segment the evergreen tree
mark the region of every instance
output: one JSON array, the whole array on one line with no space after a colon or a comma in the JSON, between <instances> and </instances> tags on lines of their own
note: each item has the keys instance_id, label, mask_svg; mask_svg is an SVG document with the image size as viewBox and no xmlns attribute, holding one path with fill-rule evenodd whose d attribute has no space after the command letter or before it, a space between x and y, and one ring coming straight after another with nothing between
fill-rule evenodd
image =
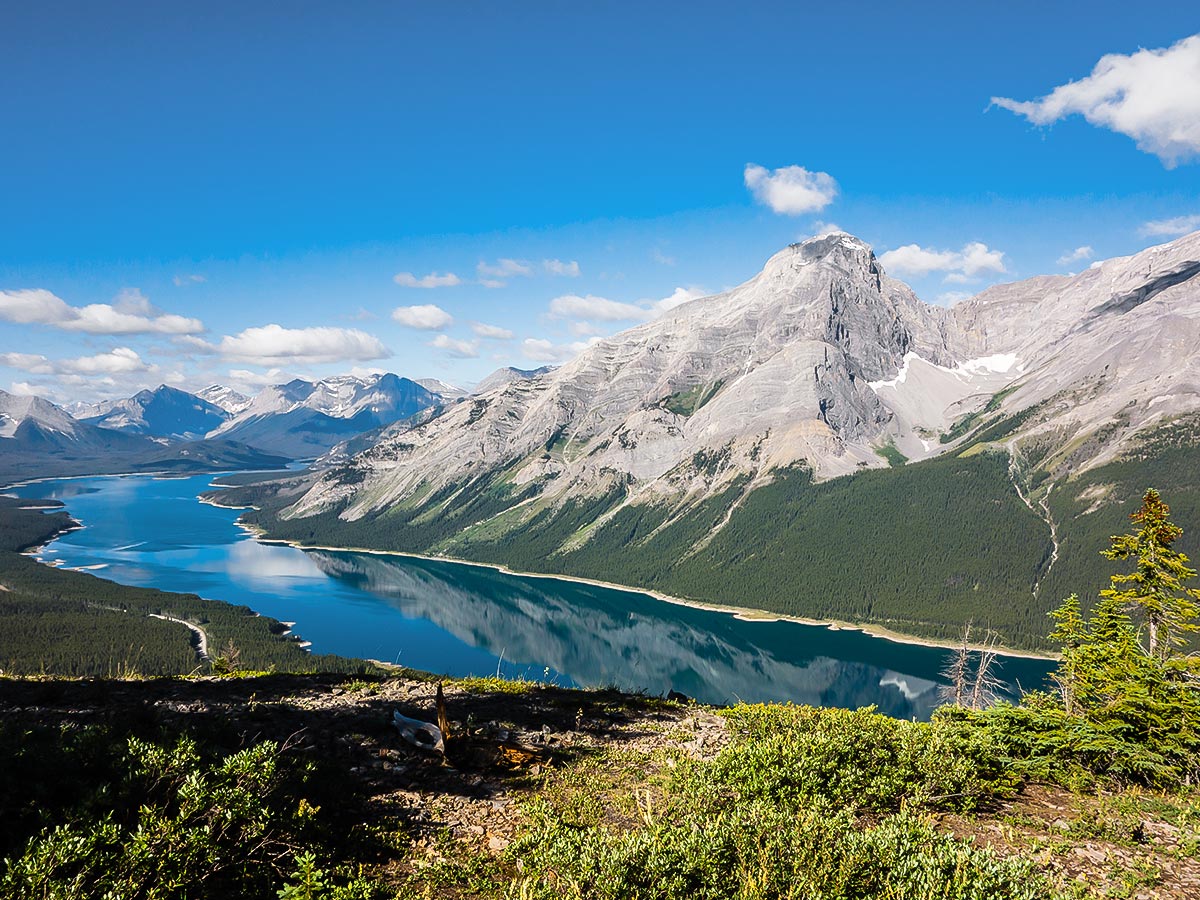
<instances>
[{"instance_id":1,"label":"evergreen tree","mask_svg":"<svg viewBox=\"0 0 1200 900\"><path fill-rule=\"evenodd\" d=\"M1058 669L1051 675L1059 687L1066 712L1071 715L1078 711L1076 699L1080 674L1080 648L1087 640L1087 626L1082 616L1078 594L1072 594L1055 610L1050 613L1057 625L1049 637L1062 646L1062 656Z\"/></svg>"},{"instance_id":2,"label":"evergreen tree","mask_svg":"<svg viewBox=\"0 0 1200 900\"><path fill-rule=\"evenodd\" d=\"M1111 546L1101 553L1108 559L1119 560L1136 559L1134 572L1111 576L1112 587L1100 593L1102 597L1111 598L1128 608L1140 610L1147 627L1150 655L1166 660L1173 649L1184 643L1183 633L1200 630L1195 623L1199 610L1200 590L1185 587L1185 583L1198 574L1188 566L1189 557L1171 547L1183 530L1169 520L1169 508L1154 488L1146 490L1141 508L1130 516L1132 521L1141 527L1134 533L1111 537Z\"/></svg>"}]
</instances>

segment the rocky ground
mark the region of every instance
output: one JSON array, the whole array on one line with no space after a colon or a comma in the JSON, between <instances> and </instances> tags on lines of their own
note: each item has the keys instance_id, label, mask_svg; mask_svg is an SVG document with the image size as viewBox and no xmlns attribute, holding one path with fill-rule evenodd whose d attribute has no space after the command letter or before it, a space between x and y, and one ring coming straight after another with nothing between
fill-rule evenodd
<instances>
[{"instance_id":1,"label":"rocky ground","mask_svg":"<svg viewBox=\"0 0 1200 900\"><path fill-rule=\"evenodd\" d=\"M652 698L483 679L445 682L444 694L451 735L445 756L408 744L392 725L393 712L435 723L437 681L406 671L390 677L348 680L343 676L284 676L135 680L0 679L0 715L9 721L59 725L159 726L201 734L217 734L230 746L271 739L346 776L345 813L394 848L370 864L376 875L441 896L492 896L495 881L475 887L461 874L477 863L493 874L509 866L504 853L525 824L528 805L545 798L561 805L584 783L591 795L603 783L608 817L616 828L653 802L658 785L678 754L711 757L729 743L724 720L715 709ZM1030 786L1013 800L973 816L943 815L937 821L947 831L1035 861L1064 885L1078 885L1082 896L1186 899L1200 897L1200 806L1145 794L1082 795L1044 786Z\"/></svg>"}]
</instances>

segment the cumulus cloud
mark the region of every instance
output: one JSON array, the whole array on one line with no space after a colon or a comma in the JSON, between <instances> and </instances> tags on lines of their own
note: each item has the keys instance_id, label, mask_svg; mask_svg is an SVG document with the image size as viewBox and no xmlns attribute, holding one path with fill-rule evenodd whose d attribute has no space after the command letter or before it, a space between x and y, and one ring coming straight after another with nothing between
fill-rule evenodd
<instances>
[{"instance_id":1,"label":"cumulus cloud","mask_svg":"<svg viewBox=\"0 0 1200 900\"><path fill-rule=\"evenodd\" d=\"M195 349L214 352L228 360L256 364L264 367L275 366L374 360L391 356L390 352L377 338L360 330L329 327L286 328L274 323L265 326L249 328L233 336L225 336L215 345L193 339L187 343Z\"/></svg>"},{"instance_id":2,"label":"cumulus cloud","mask_svg":"<svg viewBox=\"0 0 1200 900\"><path fill-rule=\"evenodd\" d=\"M151 305L139 291L126 289L116 299L115 304L92 304L75 308L46 289L0 291L0 319L22 324L40 324L71 331L93 334L196 334L205 329L200 320L162 312Z\"/></svg>"},{"instance_id":3,"label":"cumulus cloud","mask_svg":"<svg viewBox=\"0 0 1200 900\"><path fill-rule=\"evenodd\" d=\"M392 314L392 319L406 327L423 330L439 330L447 327L453 323L454 319L448 312L433 304L397 307Z\"/></svg>"},{"instance_id":4,"label":"cumulus cloud","mask_svg":"<svg viewBox=\"0 0 1200 900\"><path fill-rule=\"evenodd\" d=\"M56 370L83 375L114 375L148 371L150 368L133 349L122 347L118 347L110 351L91 356L62 360L56 363Z\"/></svg>"},{"instance_id":5,"label":"cumulus cloud","mask_svg":"<svg viewBox=\"0 0 1200 900\"><path fill-rule=\"evenodd\" d=\"M465 341L452 338L445 334L439 334L433 340L429 342L429 346L445 351L449 355L456 358L475 358L479 356L478 350L479 341Z\"/></svg>"},{"instance_id":6,"label":"cumulus cloud","mask_svg":"<svg viewBox=\"0 0 1200 900\"><path fill-rule=\"evenodd\" d=\"M553 299L550 304L550 317L555 318L581 320L590 324L591 322L650 321L686 302L707 295L703 289L695 287L677 287L670 296L657 300L645 300L634 303L621 302L593 295L564 295Z\"/></svg>"},{"instance_id":7,"label":"cumulus cloud","mask_svg":"<svg viewBox=\"0 0 1200 900\"><path fill-rule=\"evenodd\" d=\"M403 287L425 289L456 286L462 284L462 280L455 274L450 272L442 273L433 272L419 277L410 272L399 272L393 278L394 282Z\"/></svg>"},{"instance_id":8,"label":"cumulus cloud","mask_svg":"<svg viewBox=\"0 0 1200 900\"><path fill-rule=\"evenodd\" d=\"M662 314L692 300L706 296L706 292L700 288L692 287L688 288L678 287L667 297L655 302L652 308L656 314Z\"/></svg>"},{"instance_id":9,"label":"cumulus cloud","mask_svg":"<svg viewBox=\"0 0 1200 900\"><path fill-rule=\"evenodd\" d=\"M878 259L886 269L894 274L913 277L923 277L935 272L946 272L945 281L952 283L962 283L988 273L1000 274L1006 272L1003 252L991 249L983 242L970 242L959 251L939 250L923 248L916 244L907 245L882 253Z\"/></svg>"},{"instance_id":10,"label":"cumulus cloud","mask_svg":"<svg viewBox=\"0 0 1200 900\"><path fill-rule=\"evenodd\" d=\"M813 224L811 237L824 237L834 234L845 233L844 229L836 223L828 222L818 221Z\"/></svg>"},{"instance_id":11,"label":"cumulus cloud","mask_svg":"<svg viewBox=\"0 0 1200 900\"><path fill-rule=\"evenodd\" d=\"M1058 87L1045 96L1029 102L993 96L993 104L1023 116L1036 125L1048 125L1073 114L1081 114L1089 123L1133 138L1141 150L1155 154L1169 169L1200 154L1200 49L1200 33L1186 38L1167 48L1150 50L1141 49L1129 55L1107 54L1099 60L1090 75Z\"/></svg>"},{"instance_id":12,"label":"cumulus cloud","mask_svg":"<svg viewBox=\"0 0 1200 900\"><path fill-rule=\"evenodd\" d=\"M1200 215L1185 215L1166 219L1149 221L1140 226L1139 232L1144 236L1177 236L1187 234L1200 229Z\"/></svg>"},{"instance_id":13,"label":"cumulus cloud","mask_svg":"<svg viewBox=\"0 0 1200 900\"><path fill-rule=\"evenodd\" d=\"M190 284L203 283L207 281L206 277L200 274L191 273L193 274L183 274L174 276L173 281L174 285L178 287L183 287Z\"/></svg>"},{"instance_id":14,"label":"cumulus cloud","mask_svg":"<svg viewBox=\"0 0 1200 900\"><path fill-rule=\"evenodd\" d=\"M496 326L480 322L473 322L471 325L472 330L477 336L488 339L507 340L514 338L514 334L511 330Z\"/></svg>"},{"instance_id":15,"label":"cumulus cloud","mask_svg":"<svg viewBox=\"0 0 1200 900\"><path fill-rule=\"evenodd\" d=\"M109 351L75 358L51 359L38 354L12 353L0 354L0 366L18 369L39 377L31 381L13 382L24 386L25 392L53 398L64 396L74 400L109 392L128 394L145 387L147 378L162 379L160 367L144 361L132 348L118 347Z\"/></svg>"},{"instance_id":16,"label":"cumulus cloud","mask_svg":"<svg viewBox=\"0 0 1200 900\"><path fill-rule=\"evenodd\" d=\"M514 277L531 277L534 271L529 263L508 258L500 258L494 265L481 260L476 266L477 273L481 278L492 279L504 279Z\"/></svg>"},{"instance_id":17,"label":"cumulus cloud","mask_svg":"<svg viewBox=\"0 0 1200 900\"><path fill-rule=\"evenodd\" d=\"M585 341L578 341L567 344L556 344L549 340L537 338L526 338L522 343L521 349L524 356L534 362L547 363L560 363L571 359L600 340L597 336Z\"/></svg>"},{"instance_id":18,"label":"cumulus cloud","mask_svg":"<svg viewBox=\"0 0 1200 900\"><path fill-rule=\"evenodd\" d=\"M52 374L55 370L48 358L43 355L13 352L0 354L0 366L21 370L33 374Z\"/></svg>"},{"instance_id":19,"label":"cumulus cloud","mask_svg":"<svg viewBox=\"0 0 1200 900\"><path fill-rule=\"evenodd\" d=\"M604 334L605 330L591 322L584 320L577 320L568 323L568 329L571 334L576 337L590 337Z\"/></svg>"},{"instance_id":20,"label":"cumulus cloud","mask_svg":"<svg viewBox=\"0 0 1200 900\"><path fill-rule=\"evenodd\" d=\"M1076 262L1090 260L1094 254L1092 246L1081 246L1058 258L1057 265L1069 265Z\"/></svg>"},{"instance_id":21,"label":"cumulus cloud","mask_svg":"<svg viewBox=\"0 0 1200 900\"><path fill-rule=\"evenodd\" d=\"M768 207L777 214L796 215L820 211L830 204L838 193L838 186L833 177L823 172L811 172L803 167L794 165L773 170L754 164L747 164L744 171L744 183L758 202Z\"/></svg>"},{"instance_id":22,"label":"cumulus cloud","mask_svg":"<svg viewBox=\"0 0 1200 900\"><path fill-rule=\"evenodd\" d=\"M652 317L651 311L642 306L613 300L589 294L584 296L570 294L554 298L550 303L550 315L556 318L571 318L610 321L646 320Z\"/></svg>"},{"instance_id":23,"label":"cumulus cloud","mask_svg":"<svg viewBox=\"0 0 1200 900\"><path fill-rule=\"evenodd\" d=\"M253 394L265 387L280 384L284 384L294 379L293 375L280 368L272 368L265 372L256 372L245 369L231 369L228 373L228 379L231 387L249 394Z\"/></svg>"},{"instance_id":24,"label":"cumulus cloud","mask_svg":"<svg viewBox=\"0 0 1200 900\"><path fill-rule=\"evenodd\" d=\"M549 273L555 275L569 277L578 277L582 274L578 262L573 260L566 262L556 259L545 259L542 263L543 269Z\"/></svg>"}]
</instances>

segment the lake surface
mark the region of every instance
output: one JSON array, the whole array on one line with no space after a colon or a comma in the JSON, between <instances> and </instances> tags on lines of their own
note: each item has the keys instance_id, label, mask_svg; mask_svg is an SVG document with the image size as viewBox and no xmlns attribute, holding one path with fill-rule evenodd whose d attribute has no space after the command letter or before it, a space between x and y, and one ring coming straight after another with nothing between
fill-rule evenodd
<instances>
[{"instance_id":1,"label":"lake surface","mask_svg":"<svg viewBox=\"0 0 1200 900\"><path fill-rule=\"evenodd\" d=\"M288 622L318 652L378 659L451 676L504 674L577 686L612 685L659 695L673 689L708 703L779 701L853 708L870 704L893 716L927 718L934 708L947 650L874 638L861 632L784 622L744 621L728 614L667 603L640 592L606 588L559 579L510 575L486 567L389 555L308 550L260 543L235 524L239 512L200 503L197 498L215 479L208 475L174 479L141 476L82 478L44 482L10 490L22 496L60 499L85 528L66 534L39 553L39 557L123 583L182 592L247 605L262 614ZM1012 690L1042 686L1050 662L1005 656L1000 674Z\"/></svg>"}]
</instances>

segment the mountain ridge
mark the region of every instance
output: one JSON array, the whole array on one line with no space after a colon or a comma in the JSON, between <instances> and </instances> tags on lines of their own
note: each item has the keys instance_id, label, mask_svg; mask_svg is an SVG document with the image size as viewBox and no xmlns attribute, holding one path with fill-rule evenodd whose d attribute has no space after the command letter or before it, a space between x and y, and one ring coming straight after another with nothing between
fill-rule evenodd
<instances>
[{"instance_id":1,"label":"mountain ridge","mask_svg":"<svg viewBox=\"0 0 1200 900\"><path fill-rule=\"evenodd\" d=\"M1096 577L1079 540L1062 544L1063 530L1097 539L1120 530L1125 509L1152 480L1200 455L1200 393L1193 391L1200 295L1186 263L1200 257L1200 234L1071 276L1051 276L991 289L961 308L932 308L886 274L866 245L845 235L788 247L743 286L680 306L666 316L598 343L561 369L454 404L427 422L382 434L374 446L331 462L327 470L236 499L262 508L247 519L274 536L306 543L377 547L508 565L517 570L593 577L705 602L765 609L803 617L877 623L903 632L947 639L968 619L987 620L1017 647L1044 648L1045 615L1064 586L1083 592ZM1178 473L1173 479L1182 508L1200 507L1200 485ZM1156 293L1137 305L1109 304L1149 283ZM850 542L862 559L853 572L838 562ZM1165 470L1163 452L1185 461Z\"/></svg>"}]
</instances>

